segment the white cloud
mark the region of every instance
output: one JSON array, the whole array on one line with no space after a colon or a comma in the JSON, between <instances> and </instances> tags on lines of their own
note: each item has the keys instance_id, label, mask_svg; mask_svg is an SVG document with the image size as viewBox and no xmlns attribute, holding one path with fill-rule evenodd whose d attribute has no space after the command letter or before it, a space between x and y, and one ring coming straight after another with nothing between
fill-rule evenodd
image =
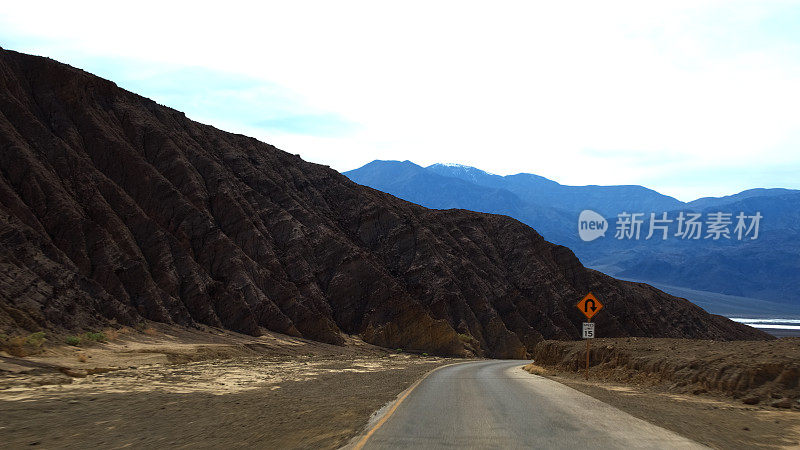
<instances>
[{"instance_id":1,"label":"white cloud","mask_svg":"<svg viewBox=\"0 0 800 450\"><path fill-rule=\"evenodd\" d=\"M161 64L197 67L241 75L284 88L288 97L313 113L332 113L359 125L347 136L319 137L263 131L237 117L191 116L234 131L247 132L312 161L348 171L373 159L409 159L422 164L444 161L471 164L496 173L533 172L567 183L640 183L683 198L726 193L770 182L768 167L799 165L800 93L799 35L769 26L800 18L793 3L733 2L499 2L485 3L457 2L277 2L263 7L231 1L209 3L137 2L119 10L107 2L54 2L45 6L30 1L6 5L0 13L0 35L31 44L17 48L71 62L94 57L121 58L144 67ZM686 170L707 176L688 180ZM712 172L721 167L720 174L737 172L737 179Z\"/></svg>"}]
</instances>

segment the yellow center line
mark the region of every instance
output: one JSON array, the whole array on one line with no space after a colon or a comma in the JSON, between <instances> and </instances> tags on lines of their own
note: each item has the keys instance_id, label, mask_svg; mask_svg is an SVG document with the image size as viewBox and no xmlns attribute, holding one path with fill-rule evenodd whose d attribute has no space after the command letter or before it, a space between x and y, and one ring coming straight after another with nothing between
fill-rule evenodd
<instances>
[{"instance_id":1,"label":"yellow center line","mask_svg":"<svg viewBox=\"0 0 800 450\"><path fill-rule=\"evenodd\" d=\"M430 371L417 381L403 393L387 412L359 441L353 448L356 450L362 450L369 438L390 418L399 406L418 385L431 374L443 368L455 365L468 363L473 361L466 361L464 362L454 363L438 367Z\"/></svg>"}]
</instances>

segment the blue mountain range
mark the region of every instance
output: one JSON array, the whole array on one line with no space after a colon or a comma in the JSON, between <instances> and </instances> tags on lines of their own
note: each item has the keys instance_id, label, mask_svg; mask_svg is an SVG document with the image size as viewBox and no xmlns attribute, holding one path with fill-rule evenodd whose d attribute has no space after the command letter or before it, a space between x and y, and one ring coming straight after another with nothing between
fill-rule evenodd
<instances>
[{"instance_id":1,"label":"blue mountain range","mask_svg":"<svg viewBox=\"0 0 800 450\"><path fill-rule=\"evenodd\" d=\"M455 164L439 164L423 167L408 161L376 161L344 174L353 181L430 208L439 209L464 209L511 216L532 227L550 241L571 248L585 265L617 277L650 283L678 295L694 293L692 300L713 312L726 315L800 317L800 302L794 294L800 283L800 191L788 189L753 189L723 197L705 197L687 203L639 185L597 186L567 186L534 174L523 173L505 176L495 175L473 167ZM730 237L706 238L706 228L699 239L683 239L676 236L678 215L699 214L705 225L710 216L720 212L731 222L727 227ZM607 219L608 229L604 237L586 243L578 236L578 217L583 210L593 210ZM619 213L643 213L640 239L617 239L615 235L619 225ZM738 239L734 231L739 213L750 219L759 213L758 237L752 240L754 229ZM649 230L650 212L660 219L665 212L670 221L667 240L663 239L661 230L654 232L655 238L645 239Z\"/></svg>"}]
</instances>

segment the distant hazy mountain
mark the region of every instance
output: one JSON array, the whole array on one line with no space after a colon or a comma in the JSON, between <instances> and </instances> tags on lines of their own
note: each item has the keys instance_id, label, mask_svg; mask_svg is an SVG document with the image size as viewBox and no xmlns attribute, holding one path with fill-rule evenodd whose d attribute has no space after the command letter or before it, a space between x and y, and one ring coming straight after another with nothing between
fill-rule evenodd
<instances>
[{"instance_id":1,"label":"distant hazy mountain","mask_svg":"<svg viewBox=\"0 0 800 450\"><path fill-rule=\"evenodd\" d=\"M731 295L757 298L782 303L800 305L795 292L800 283L800 195L795 190L788 194L757 197L742 196L742 200L717 204L703 208L683 208L705 214L718 211L753 214L757 211L763 215L758 239L739 241L735 239L715 241L708 239L686 241L681 239L655 240L629 240L601 239L591 242L578 242L574 249L584 262L607 273L630 279L645 279L650 281Z\"/></svg>"},{"instance_id":2,"label":"distant hazy mountain","mask_svg":"<svg viewBox=\"0 0 800 450\"><path fill-rule=\"evenodd\" d=\"M737 194L721 197L705 197L689 202L687 205L693 208L704 209L702 208L718 207L740 201L746 199L756 197L771 197L798 194L797 190L778 188L766 189L762 187L743 191Z\"/></svg>"},{"instance_id":3,"label":"distant hazy mountain","mask_svg":"<svg viewBox=\"0 0 800 450\"><path fill-rule=\"evenodd\" d=\"M635 185L603 186L567 186L537 175L523 173L506 176L500 176L486 173L476 168L456 165L435 164L426 168L438 174L469 181L481 185L508 190L528 202L539 205L556 207L563 210L577 214L584 209L591 209L607 216L614 215L623 211L669 211L683 207L684 203L674 198L659 193L651 189Z\"/></svg>"},{"instance_id":4,"label":"distant hazy mountain","mask_svg":"<svg viewBox=\"0 0 800 450\"><path fill-rule=\"evenodd\" d=\"M507 189L488 183L476 183L467 176L463 178L442 175L431 169L422 167L409 161L382 161L376 160L360 168L345 173L351 180L426 207L438 209L464 209L487 213L509 215L534 228L548 240L564 245L577 243L578 239L573 229L574 217L570 212L544 205L533 204ZM488 178L497 176L469 167L459 166L466 170L472 171L475 175Z\"/></svg>"},{"instance_id":5,"label":"distant hazy mountain","mask_svg":"<svg viewBox=\"0 0 800 450\"><path fill-rule=\"evenodd\" d=\"M785 189L753 189L720 198L707 197L686 203L641 186L567 186L534 174L495 175L473 167L453 164L438 164L422 167L407 161L375 161L345 174L355 181L431 208L457 208L509 215L533 227L550 241L571 247L584 263L612 275L701 291L761 299L784 305L800 304L793 294L800 281L800 191ZM677 238L644 240L614 240L614 225L617 214L624 212L668 212L668 217L676 217L679 211L707 214L716 211L753 214L757 211L763 215L758 240L682 240ZM605 238L583 243L577 236L577 216L583 209L593 209L608 218L610 229ZM753 301L753 312L765 304Z\"/></svg>"},{"instance_id":6,"label":"distant hazy mountain","mask_svg":"<svg viewBox=\"0 0 800 450\"><path fill-rule=\"evenodd\" d=\"M398 196L406 200L438 209L466 209L484 212L505 214L512 216L518 215L525 202L509 191L480 185L452 177L441 176L409 161L375 161L346 174L352 180L385 192L393 192Z\"/></svg>"}]
</instances>

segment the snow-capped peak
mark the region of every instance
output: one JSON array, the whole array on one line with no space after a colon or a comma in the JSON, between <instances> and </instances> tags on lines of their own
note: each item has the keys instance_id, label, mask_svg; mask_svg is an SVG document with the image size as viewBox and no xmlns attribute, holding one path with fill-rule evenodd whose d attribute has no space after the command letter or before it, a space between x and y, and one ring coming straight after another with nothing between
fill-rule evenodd
<instances>
[{"instance_id":1,"label":"snow-capped peak","mask_svg":"<svg viewBox=\"0 0 800 450\"><path fill-rule=\"evenodd\" d=\"M494 174L471 166L455 163L436 163L429 167L441 166L458 169L462 170L464 172L477 172L482 174L491 175L496 175Z\"/></svg>"}]
</instances>

